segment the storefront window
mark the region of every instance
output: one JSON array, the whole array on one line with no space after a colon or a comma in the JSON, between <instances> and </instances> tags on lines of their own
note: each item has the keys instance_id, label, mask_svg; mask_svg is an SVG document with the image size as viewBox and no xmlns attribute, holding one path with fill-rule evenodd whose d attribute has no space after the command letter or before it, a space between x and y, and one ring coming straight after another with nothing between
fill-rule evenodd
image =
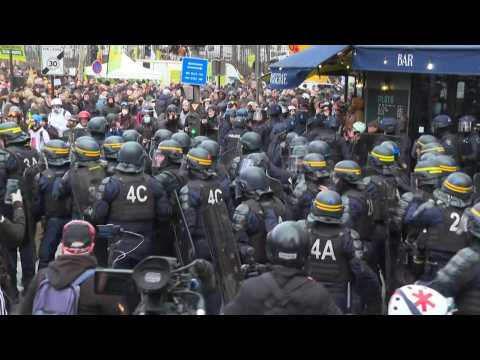
<instances>
[{"instance_id":1,"label":"storefront window","mask_svg":"<svg viewBox=\"0 0 480 360\"><path fill-rule=\"evenodd\" d=\"M480 78L473 76L469 77L457 77L457 88L456 97L455 116L458 117L465 115L472 115L480 119Z\"/></svg>"}]
</instances>

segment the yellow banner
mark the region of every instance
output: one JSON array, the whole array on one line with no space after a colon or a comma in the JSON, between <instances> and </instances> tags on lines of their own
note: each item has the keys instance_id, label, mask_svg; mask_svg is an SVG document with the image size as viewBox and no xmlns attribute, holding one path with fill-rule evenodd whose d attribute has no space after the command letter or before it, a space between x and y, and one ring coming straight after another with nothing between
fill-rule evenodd
<instances>
[{"instance_id":1,"label":"yellow banner","mask_svg":"<svg viewBox=\"0 0 480 360\"><path fill-rule=\"evenodd\" d=\"M181 79L181 70L170 70L170 83L179 84Z\"/></svg>"},{"instance_id":2,"label":"yellow banner","mask_svg":"<svg viewBox=\"0 0 480 360\"><path fill-rule=\"evenodd\" d=\"M247 63L249 67L252 67L254 62L255 62L255 54L251 54L249 55L248 55L247 59Z\"/></svg>"},{"instance_id":3,"label":"yellow banner","mask_svg":"<svg viewBox=\"0 0 480 360\"><path fill-rule=\"evenodd\" d=\"M109 50L108 63L107 71L110 72L114 71L120 68L121 66L121 57L122 53L120 45L111 45Z\"/></svg>"},{"instance_id":4,"label":"yellow banner","mask_svg":"<svg viewBox=\"0 0 480 360\"><path fill-rule=\"evenodd\" d=\"M10 51L12 51L12 59L18 61L22 62L26 62L25 47L24 45L0 45L0 59L5 60L11 59L10 58Z\"/></svg>"}]
</instances>

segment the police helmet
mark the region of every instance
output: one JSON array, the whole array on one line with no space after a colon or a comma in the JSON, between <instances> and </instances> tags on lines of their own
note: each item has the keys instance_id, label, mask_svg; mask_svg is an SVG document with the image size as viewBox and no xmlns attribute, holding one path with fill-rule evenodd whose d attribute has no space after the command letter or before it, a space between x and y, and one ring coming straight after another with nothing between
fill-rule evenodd
<instances>
[{"instance_id":1,"label":"police helmet","mask_svg":"<svg viewBox=\"0 0 480 360\"><path fill-rule=\"evenodd\" d=\"M307 177L313 177L317 179L326 178L330 176L329 170L327 164L323 155L315 153L311 153L304 156L302 163L303 171Z\"/></svg>"},{"instance_id":2,"label":"police helmet","mask_svg":"<svg viewBox=\"0 0 480 360\"><path fill-rule=\"evenodd\" d=\"M281 265L288 267L300 269L304 267L308 254L308 238L305 232L293 221L284 221L273 228L267 235L265 246L267 257L272 264Z\"/></svg>"},{"instance_id":3,"label":"police helmet","mask_svg":"<svg viewBox=\"0 0 480 360\"><path fill-rule=\"evenodd\" d=\"M480 201L467 211L468 220L467 221L467 229L470 234L477 240L477 243L480 239Z\"/></svg>"},{"instance_id":4,"label":"police helmet","mask_svg":"<svg viewBox=\"0 0 480 360\"><path fill-rule=\"evenodd\" d=\"M195 136L191 141L191 148L199 146L204 140L208 140L209 138L206 136Z\"/></svg>"},{"instance_id":5,"label":"police helmet","mask_svg":"<svg viewBox=\"0 0 480 360\"><path fill-rule=\"evenodd\" d=\"M383 142L379 145L384 145L391 148L394 154L395 158L395 159L399 159L398 158L400 154L400 150L399 146L395 142L391 140L388 140Z\"/></svg>"},{"instance_id":6,"label":"police helmet","mask_svg":"<svg viewBox=\"0 0 480 360\"><path fill-rule=\"evenodd\" d=\"M146 155L144 148L136 141L128 141L123 144L118 153L118 156L116 169L123 173L140 173L144 170Z\"/></svg>"},{"instance_id":7,"label":"police helmet","mask_svg":"<svg viewBox=\"0 0 480 360\"><path fill-rule=\"evenodd\" d=\"M442 176L442 170L439 163L435 158L431 157L431 158L418 161L414 169L414 176L418 181L418 186L429 185L433 185L435 186L440 184L440 180Z\"/></svg>"},{"instance_id":8,"label":"police helmet","mask_svg":"<svg viewBox=\"0 0 480 360\"><path fill-rule=\"evenodd\" d=\"M329 145L327 142L320 140L315 140L309 143L307 148L309 153L316 153L320 154L324 156L326 160L330 159L331 155L331 150Z\"/></svg>"},{"instance_id":9,"label":"police helmet","mask_svg":"<svg viewBox=\"0 0 480 360\"><path fill-rule=\"evenodd\" d=\"M157 144L165 140L170 139L173 133L170 130L166 129L160 129L156 131L154 135L154 142Z\"/></svg>"},{"instance_id":10,"label":"police helmet","mask_svg":"<svg viewBox=\"0 0 480 360\"><path fill-rule=\"evenodd\" d=\"M237 111L237 115L235 117L231 117L231 121L233 128L242 129L243 129L246 127L247 123L247 117L245 116L239 116Z\"/></svg>"},{"instance_id":11,"label":"police helmet","mask_svg":"<svg viewBox=\"0 0 480 360\"><path fill-rule=\"evenodd\" d=\"M0 124L0 138L4 140L6 146L14 144L20 144L28 142L30 138L28 134L22 131L22 130L16 122L6 122Z\"/></svg>"},{"instance_id":12,"label":"police helmet","mask_svg":"<svg viewBox=\"0 0 480 360\"><path fill-rule=\"evenodd\" d=\"M445 149L441 144L434 142L430 143L429 143L422 147L420 151L420 159L422 159L422 156L428 153L440 154L444 154L445 153Z\"/></svg>"},{"instance_id":13,"label":"police helmet","mask_svg":"<svg viewBox=\"0 0 480 360\"><path fill-rule=\"evenodd\" d=\"M298 136L296 132L289 132L286 136L285 141L288 147L289 146L290 147L291 142L292 144L293 139L297 137Z\"/></svg>"},{"instance_id":14,"label":"police helmet","mask_svg":"<svg viewBox=\"0 0 480 360\"><path fill-rule=\"evenodd\" d=\"M191 139L188 134L182 131L181 131L174 133L171 137L171 139L177 141L181 146L183 150L183 153L187 153L190 147L191 141Z\"/></svg>"},{"instance_id":15,"label":"police helmet","mask_svg":"<svg viewBox=\"0 0 480 360\"><path fill-rule=\"evenodd\" d=\"M92 134L105 134L107 125L107 121L105 117L101 116L97 116L99 117L93 117L88 123L87 127L88 131Z\"/></svg>"},{"instance_id":16,"label":"police helmet","mask_svg":"<svg viewBox=\"0 0 480 360\"><path fill-rule=\"evenodd\" d=\"M248 115L248 110L244 108L241 108L237 110L236 115L237 116L241 116L246 118Z\"/></svg>"},{"instance_id":17,"label":"police helmet","mask_svg":"<svg viewBox=\"0 0 480 360\"><path fill-rule=\"evenodd\" d=\"M205 175L209 176L213 175L213 161L212 157L208 151L203 148L197 147L189 150L189 151L186 157L186 165L189 170Z\"/></svg>"},{"instance_id":18,"label":"police helmet","mask_svg":"<svg viewBox=\"0 0 480 360\"><path fill-rule=\"evenodd\" d=\"M474 116L470 115L467 115L460 117L458 121L458 132L465 133L470 133L472 129L472 128L477 122L476 118Z\"/></svg>"},{"instance_id":19,"label":"police helmet","mask_svg":"<svg viewBox=\"0 0 480 360\"><path fill-rule=\"evenodd\" d=\"M125 141L123 137L121 136L110 136L105 139L105 141L102 145L105 159L110 160L116 160L118 157L118 153L121 147Z\"/></svg>"},{"instance_id":20,"label":"police helmet","mask_svg":"<svg viewBox=\"0 0 480 360\"><path fill-rule=\"evenodd\" d=\"M63 140L55 139L47 142L43 148L42 151L46 159L49 166L63 166L70 163L70 147Z\"/></svg>"},{"instance_id":21,"label":"police helmet","mask_svg":"<svg viewBox=\"0 0 480 360\"><path fill-rule=\"evenodd\" d=\"M129 142L133 141L138 142L140 141L141 135L138 131L133 129L128 129L130 130L125 130L122 135L123 139L124 137L125 142Z\"/></svg>"},{"instance_id":22,"label":"police helmet","mask_svg":"<svg viewBox=\"0 0 480 360\"><path fill-rule=\"evenodd\" d=\"M398 123L396 118L390 117L385 117L379 120L379 128L386 133L393 133L396 131L397 125Z\"/></svg>"},{"instance_id":23,"label":"police helmet","mask_svg":"<svg viewBox=\"0 0 480 360\"><path fill-rule=\"evenodd\" d=\"M392 148L386 145L376 145L368 155L371 162L374 167L381 168L392 165L395 161L395 157L394 152Z\"/></svg>"},{"instance_id":24,"label":"police helmet","mask_svg":"<svg viewBox=\"0 0 480 360\"><path fill-rule=\"evenodd\" d=\"M255 152L260 150L262 146L262 142L261 137L258 133L253 131L251 131L244 133L240 138L240 143L242 147L242 153L250 153Z\"/></svg>"},{"instance_id":25,"label":"police helmet","mask_svg":"<svg viewBox=\"0 0 480 360\"><path fill-rule=\"evenodd\" d=\"M358 184L361 180L361 168L357 162L350 160L344 160L337 163L334 167L333 172L334 176L343 179L348 183L353 184Z\"/></svg>"},{"instance_id":26,"label":"police helmet","mask_svg":"<svg viewBox=\"0 0 480 360\"><path fill-rule=\"evenodd\" d=\"M269 108L269 115L272 119L272 117L277 117L281 115L282 114L282 110L280 105L276 104L272 104Z\"/></svg>"},{"instance_id":27,"label":"police helmet","mask_svg":"<svg viewBox=\"0 0 480 360\"><path fill-rule=\"evenodd\" d=\"M445 129L450 127L453 123L451 117L445 114L440 114L435 116L432 120L431 125L431 129L433 133L435 133L440 129Z\"/></svg>"},{"instance_id":28,"label":"police helmet","mask_svg":"<svg viewBox=\"0 0 480 360\"><path fill-rule=\"evenodd\" d=\"M302 136L294 136L290 143L290 147L292 148L298 145L306 145L308 144L308 140L306 137Z\"/></svg>"},{"instance_id":29,"label":"police helmet","mask_svg":"<svg viewBox=\"0 0 480 360\"><path fill-rule=\"evenodd\" d=\"M318 193L312 204L307 220L312 221L316 221L324 223L332 223L337 224L341 223L341 219L343 214L344 208L342 202L341 196L337 192L329 190L325 190Z\"/></svg>"},{"instance_id":30,"label":"police helmet","mask_svg":"<svg viewBox=\"0 0 480 360\"><path fill-rule=\"evenodd\" d=\"M266 174L264 169L256 166L248 166L240 171L239 177L235 182L237 187L238 185L241 190L241 194L260 195L264 193L269 192L269 188Z\"/></svg>"},{"instance_id":31,"label":"police helmet","mask_svg":"<svg viewBox=\"0 0 480 360\"><path fill-rule=\"evenodd\" d=\"M111 126L116 120L118 116L117 114L113 113L108 113L105 118L106 118L106 122Z\"/></svg>"},{"instance_id":32,"label":"police helmet","mask_svg":"<svg viewBox=\"0 0 480 360\"><path fill-rule=\"evenodd\" d=\"M220 148L219 144L215 141L207 138L207 139L201 142L198 146L205 149L209 152L212 157L214 161L219 157L220 152Z\"/></svg>"},{"instance_id":33,"label":"police helmet","mask_svg":"<svg viewBox=\"0 0 480 360\"><path fill-rule=\"evenodd\" d=\"M163 141L158 145L158 149L155 154L155 159L158 163L157 167L163 167L159 164L165 163L162 161L166 158L171 162L176 164L180 164L183 157L183 150L180 144L176 141L172 139L168 139Z\"/></svg>"},{"instance_id":34,"label":"police helmet","mask_svg":"<svg viewBox=\"0 0 480 360\"><path fill-rule=\"evenodd\" d=\"M473 192L473 183L471 177L467 174L459 172L454 172L447 177L443 182L441 187L441 191L447 194L463 200L469 200Z\"/></svg>"},{"instance_id":35,"label":"police helmet","mask_svg":"<svg viewBox=\"0 0 480 360\"><path fill-rule=\"evenodd\" d=\"M460 170L456 161L452 156L443 154L432 154L432 157L438 162L440 167L442 171L442 175L445 176L452 173Z\"/></svg>"},{"instance_id":36,"label":"police helmet","mask_svg":"<svg viewBox=\"0 0 480 360\"><path fill-rule=\"evenodd\" d=\"M84 136L77 138L72 148L75 160L82 162L96 161L100 159L100 147L96 140L90 136Z\"/></svg>"}]
</instances>

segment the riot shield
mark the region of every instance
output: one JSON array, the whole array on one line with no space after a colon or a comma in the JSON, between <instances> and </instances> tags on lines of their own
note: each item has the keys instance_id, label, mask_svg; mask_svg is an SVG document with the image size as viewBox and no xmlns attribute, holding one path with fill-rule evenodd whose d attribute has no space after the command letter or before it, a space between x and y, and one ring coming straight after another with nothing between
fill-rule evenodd
<instances>
[{"instance_id":1,"label":"riot shield","mask_svg":"<svg viewBox=\"0 0 480 360\"><path fill-rule=\"evenodd\" d=\"M228 167L231 163L234 158L241 155L240 134L229 134L226 139L224 147L222 149L220 156L220 160L224 165Z\"/></svg>"},{"instance_id":2,"label":"riot shield","mask_svg":"<svg viewBox=\"0 0 480 360\"><path fill-rule=\"evenodd\" d=\"M233 234L233 230L227 207L223 199L219 184L214 183L210 186L207 186L203 189L204 193L201 199L208 199L207 203L202 204L200 215L200 220L206 235L219 286L222 296L224 304L230 302L238 292L241 279L241 264L238 247Z\"/></svg>"},{"instance_id":3,"label":"riot shield","mask_svg":"<svg viewBox=\"0 0 480 360\"><path fill-rule=\"evenodd\" d=\"M179 261L182 265L188 264L194 260L195 256L195 249L193 241L179 200L177 192L173 191L171 196L173 197L173 206L174 218L175 220L171 222L175 239L174 244L176 254Z\"/></svg>"}]
</instances>

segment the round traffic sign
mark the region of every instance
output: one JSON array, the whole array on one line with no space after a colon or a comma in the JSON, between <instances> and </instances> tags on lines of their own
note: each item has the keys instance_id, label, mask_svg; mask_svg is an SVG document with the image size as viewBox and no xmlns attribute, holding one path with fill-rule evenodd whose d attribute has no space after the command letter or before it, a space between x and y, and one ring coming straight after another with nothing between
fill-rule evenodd
<instances>
[{"instance_id":1,"label":"round traffic sign","mask_svg":"<svg viewBox=\"0 0 480 360\"><path fill-rule=\"evenodd\" d=\"M92 68L93 72L97 74L101 73L102 69L102 65L100 61L99 60L95 60L92 65Z\"/></svg>"}]
</instances>

